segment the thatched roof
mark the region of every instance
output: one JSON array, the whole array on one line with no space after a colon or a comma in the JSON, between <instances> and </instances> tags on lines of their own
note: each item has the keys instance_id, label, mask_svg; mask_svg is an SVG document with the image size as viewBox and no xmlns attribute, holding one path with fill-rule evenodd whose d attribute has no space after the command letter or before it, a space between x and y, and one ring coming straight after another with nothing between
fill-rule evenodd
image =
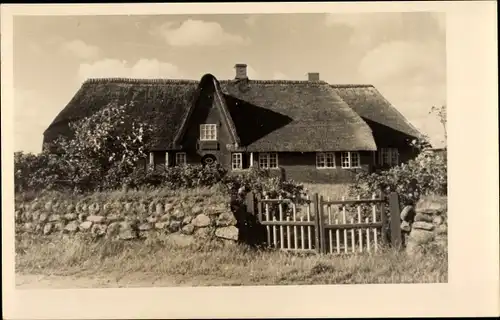
<instances>
[{"instance_id":1,"label":"thatched roof","mask_svg":"<svg viewBox=\"0 0 500 320\"><path fill-rule=\"evenodd\" d=\"M369 121L367 123L373 122L393 129L412 137L420 137L421 135L419 131L389 102L386 99L373 85L332 85L332 87L339 96L364 119Z\"/></svg>"},{"instance_id":2,"label":"thatched roof","mask_svg":"<svg viewBox=\"0 0 500 320\"><path fill-rule=\"evenodd\" d=\"M283 81L245 80L225 80L219 81L210 75L205 75L201 81L187 80L176 80L114 79L91 79L87 80L66 107L62 110L44 133L44 143L54 139L60 134L68 134L68 122L88 116L113 100L120 102L135 101L134 116L138 121L147 121L159 129L155 133L153 146L157 150L174 149L178 147L196 102L203 90L210 86L219 107L229 127L232 138L239 148L248 151L290 151L303 152L312 151L377 150L371 127L361 117L381 122L403 132L408 131L411 126L401 123L400 118L395 118L396 111L389 111L387 104L373 102L384 100L374 94L375 89L368 88L361 91L362 97L357 100L350 97L356 89L350 91L321 81ZM362 100L369 101L371 108L381 109L369 111L358 105L349 105Z\"/></svg>"},{"instance_id":3,"label":"thatched roof","mask_svg":"<svg viewBox=\"0 0 500 320\"><path fill-rule=\"evenodd\" d=\"M242 81L221 81L221 86L227 94L229 107L241 139L250 151L266 150L271 151L302 151L376 150L376 145L369 127L330 87L326 82L294 81L240 80Z\"/></svg>"}]
</instances>

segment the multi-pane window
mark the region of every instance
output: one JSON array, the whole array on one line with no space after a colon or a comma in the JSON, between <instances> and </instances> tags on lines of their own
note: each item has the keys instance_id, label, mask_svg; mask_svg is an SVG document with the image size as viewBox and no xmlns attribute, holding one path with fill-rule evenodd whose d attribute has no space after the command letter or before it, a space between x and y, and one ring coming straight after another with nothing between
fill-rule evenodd
<instances>
[{"instance_id":1,"label":"multi-pane window","mask_svg":"<svg viewBox=\"0 0 500 320\"><path fill-rule=\"evenodd\" d=\"M399 165L399 154L398 149L392 149L391 152L391 164L397 166L395 165Z\"/></svg>"},{"instance_id":2,"label":"multi-pane window","mask_svg":"<svg viewBox=\"0 0 500 320\"><path fill-rule=\"evenodd\" d=\"M278 157L277 153L260 153L259 156L259 167L262 168L268 169L269 168L278 168Z\"/></svg>"},{"instance_id":3,"label":"multi-pane window","mask_svg":"<svg viewBox=\"0 0 500 320\"><path fill-rule=\"evenodd\" d=\"M399 164L399 154L398 149L394 148L381 148L379 154L379 164L384 165L394 166Z\"/></svg>"},{"instance_id":4,"label":"multi-pane window","mask_svg":"<svg viewBox=\"0 0 500 320\"><path fill-rule=\"evenodd\" d=\"M185 165L186 163L186 153L182 152L180 153L176 153L176 165Z\"/></svg>"},{"instance_id":5,"label":"multi-pane window","mask_svg":"<svg viewBox=\"0 0 500 320\"><path fill-rule=\"evenodd\" d=\"M341 160L342 168L359 168L360 166L360 157L359 152L342 152L341 156Z\"/></svg>"},{"instance_id":6,"label":"multi-pane window","mask_svg":"<svg viewBox=\"0 0 500 320\"><path fill-rule=\"evenodd\" d=\"M233 153L232 156L232 169L235 170L242 169L243 167L242 157L242 153Z\"/></svg>"},{"instance_id":7,"label":"multi-pane window","mask_svg":"<svg viewBox=\"0 0 500 320\"><path fill-rule=\"evenodd\" d=\"M216 124L201 124L200 127L200 140L207 141L212 141L217 140L217 128Z\"/></svg>"},{"instance_id":8,"label":"multi-pane window","mask_svg":"<svg viewBox=\"0 0 500 320\"><path fill-rule=\"evenodd\" d=\"M335 168L335 153L331 152L327 153L317 153L316 156L316 164L317 168Z\"/></svg>"}]
</instances>

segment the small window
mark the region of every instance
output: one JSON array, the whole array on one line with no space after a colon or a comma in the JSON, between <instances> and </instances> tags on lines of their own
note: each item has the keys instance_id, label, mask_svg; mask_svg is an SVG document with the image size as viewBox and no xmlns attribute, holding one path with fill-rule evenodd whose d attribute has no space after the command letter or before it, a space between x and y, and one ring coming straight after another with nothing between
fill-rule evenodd
<instances>
[{"instance_id":1,"label":"small window","mask_svg":"<svg viewBox=\"0 0 500 320\"><path fill-rule=\"evenodd\" d=\"M176 165L185 165L186 163L186 153L182 152L180 153L176 153Z\"/></svg>"},{"instance_id":2,"label":"small window","mask_svg":"<svg viewBox=\"0 0 500 320\"><path fill-rule=\"evenodd\" d=\"M241 169L243 168L242 153L233 153L232 156L232 169L235 170Z\"/></svg>"},{"instance_id":3,"label":"small window","mask_svg":"<svg viewBox=\"0 0 500 320\"><path fill-rule=\"evenodd\" d=\"M360 159L359 152L342 152L341 156L341 160L342 168L359 168L360 166Z\"/></svg>"},{"instance_id":4,"label":"small window","mask_svg":"<svg viewBox=\"0 0 500 320\"><path fill-rule=\"evenodd\" d=\"M200 140L205 141L212 141L217 140L217 129L216 124L201 124L200 127Z\"/></svg>"},{"instance_id":5,"label":"small window","mask_svg":"<svg viewBox=\"0 0 500 320\"><path fill-rule=\"evenodd\" d=\"M317 153L316 156L316 164L317 168L321 169L324 168L335 168L335 153Z\"/></svg>"},{"instance_id":6,"label":"small window","mask_svg":"<svg viewBox=\"0 0 500 320\"><path fill-rule=\"evenodd\" d=\"M399 166L399 154L398 149L392 149L391 152L391 165L397 166L398 164Z\"/></svg>"},{"instance_id":7,"label":"small window","mask_svg":"<svg viewBox=\"0 0 500 320\"><path fill-rule=\"evenodd\" d=\"M394 148L381 148L379 152L379 163L382 165L387 165L392 166L399 165L399 153L398 149Z\"/></svg>"},{"instance_id":8,"label":"small window","mask_svg":"<svg viewBox=\"0 0 500 320\"><path fill-rule=\"evenodd\" d=\"M266 169L273 168L278 168L278 157L277 153L260 153L259 156L259 167L262 168Z\"/></svg>"}]
</instances>

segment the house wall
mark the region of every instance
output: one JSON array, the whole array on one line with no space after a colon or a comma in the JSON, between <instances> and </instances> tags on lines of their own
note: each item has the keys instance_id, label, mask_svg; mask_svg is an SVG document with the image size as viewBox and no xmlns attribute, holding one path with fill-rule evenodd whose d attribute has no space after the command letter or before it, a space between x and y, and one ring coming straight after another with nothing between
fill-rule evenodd
<instances>
[{"instance_id":1,"label":"house wall","mask_svg":"<svg viewBox=\"0 0 500 320\"><path fill-rule=\"evenodd\" d=\"M360 172L366 172L372 169L373 157L372 152L363 152L359 152L361 165L360 168L347 169L341 168L341 152L335 152L335 158L336 168L317 169L316 164L316 153L312 152L304 153L294 152L278 153L278 169L270 169L274 176L282 175L287 179L292 179L300 182L321 183L345 183L352 182L355 175ZM258 166L258 153L254 153L254 166Z\"/></svg>"},{"instance_id":2,"label":"house wall","mask_svg":"<svg viewBox=\"0 0 500 320\"><path fill-rule=\"evenodd\" d=\"M345 169L341 167L341 152L335 152L335 161L336 167L332 168L318 169L316 166L316 153L282 153L278 155L278 166L284 169L286 178L302 182L333 183L347 183L353 181L354 176L360 172L365 172L370 170L370 166L373 158L371 152L359 152L360 156L361 168Z\"/></svg>"}]
</instances>

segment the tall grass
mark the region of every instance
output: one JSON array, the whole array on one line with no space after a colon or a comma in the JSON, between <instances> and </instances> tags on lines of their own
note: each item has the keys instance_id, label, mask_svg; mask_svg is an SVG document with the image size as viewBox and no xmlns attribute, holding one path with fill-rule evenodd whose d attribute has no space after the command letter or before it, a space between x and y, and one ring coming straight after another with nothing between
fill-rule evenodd
<instances>
[{"instance_id":1,"label":"tall grass","mask_svg":"<svg viewBox=\"0 0 500 320\"><path fill-rule=\"evenodd\" d=\"M168 237L157 237L146 241L128 242L104 239L96 241L83 236L75 237L65 237L57 236L43 239L27 235L19 235L16 239L16 272L23 274L35 274L69 276L99 276L119 279L135 274L141 277L152 275L156 278L166 277L174 279L176 284L195 283L199 285L256 285L307 284L342 284L447 282L447 258L445 253L436 253L417 260L407 256L403 253L389 250L376 254L353 255L344 257L312 254L300 255L276 251L257 250L242 245L217 243L207 244L194 244L182 247L173 244Z\"/></svg>"}]
</instances>

